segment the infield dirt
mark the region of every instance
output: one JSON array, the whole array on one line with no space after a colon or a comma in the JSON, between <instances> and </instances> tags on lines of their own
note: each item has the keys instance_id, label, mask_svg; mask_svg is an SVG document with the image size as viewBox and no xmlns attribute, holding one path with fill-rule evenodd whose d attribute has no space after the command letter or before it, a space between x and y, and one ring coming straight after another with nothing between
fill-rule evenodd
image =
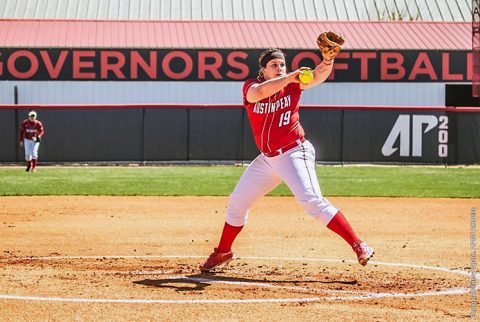
<instances>
[{"instance_id":1,"label":"infield dirt","mask_svg":"<svg viewBox=\"0 0 480 322\"><path fill-rule=\"evenodd\" d=\"M333 203L343 211L359 235L375 248L377 254L365 268L355 262L355 255L342 239L307 215L293 197L264 197L251 210L249 221L234 244L236 259L213 274L200 274L198 266L209 254L217 243L223 226L228 197L50 197L0 197L0 321L70 321L74 320L143 321L155 320L223 321L404 320L470 320L472 301L471 287L470 212L472 207L480 208L480 199L347 198L330 198Z\"/></svg>"}]
</instances>

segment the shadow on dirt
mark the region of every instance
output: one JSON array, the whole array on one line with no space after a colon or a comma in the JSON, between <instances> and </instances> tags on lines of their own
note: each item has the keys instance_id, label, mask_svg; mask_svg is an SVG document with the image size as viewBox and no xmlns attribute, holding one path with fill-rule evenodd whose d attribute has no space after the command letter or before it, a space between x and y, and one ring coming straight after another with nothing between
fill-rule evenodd
<instances>
[{"instance_id":1,"label":"shadow on dirt","mask_svg":"<svg viewBox=\"0 0 480 322\"><path fill-rule=\"evenodd\" d=\"M312 283L326 284L356 285L358 282L355 280L274 280L262 279L246 278L232 277L218 276L213 273L200 273L196 274L180 277L176 277L160 279L146 279L138 281L133 281L134 284L137 284L162 288L169 288L174 289L178 292L191 291L203 291L207 287L214 283L235 284L256 284L259 286L277 285L290 284L296 285L303 284L314 284Z\"/></svg>"}]
</instances>

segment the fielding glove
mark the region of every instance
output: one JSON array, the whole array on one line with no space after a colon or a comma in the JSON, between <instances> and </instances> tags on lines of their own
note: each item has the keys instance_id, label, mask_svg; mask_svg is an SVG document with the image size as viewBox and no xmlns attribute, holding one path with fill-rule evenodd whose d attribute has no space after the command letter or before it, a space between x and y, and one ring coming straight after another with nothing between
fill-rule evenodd
<instances>
[{"instance_id":1,"label":"fielding glove","mask_svg":"<svg viewBox=\"0 0 480 322\"><path fill-rule=\"evenodd\" d=\"M324 60L329 61L335 58L341 50L341 46L344 44L345 40L344 38L331 31L327 31L320 34L317 39L317 44L322 55Z\"/></svg>"}]
</instances>

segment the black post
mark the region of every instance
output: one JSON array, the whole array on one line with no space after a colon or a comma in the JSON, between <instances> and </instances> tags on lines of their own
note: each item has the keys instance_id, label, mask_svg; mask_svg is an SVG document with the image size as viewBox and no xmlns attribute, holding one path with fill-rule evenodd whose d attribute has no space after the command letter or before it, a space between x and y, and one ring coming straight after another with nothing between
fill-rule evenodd
<instances>
[{"instance_id":1,"label":"black post","mask_svg":"<svg viewBox=\"0 0 480 322\"><path fill-rule=\"evenodd\" d=\"M344 162L344 121L345 111L346 110L342 109L341 116L341 131L340 135L341 147L341 164L343 168Z\"/></svg>"},{"instance_id":2,"label":"black post","mask_svg":"<svg viewBox=\"0 0 480 322\"><path fill-rule=\"evenodd\" d=\"M142 126L141 145L142 149L141 150L142 160L142 164L145 165L146 165L145 150L145 123L146 111L146 107L142 108Z\"/></svg>"},{"instance_id":3,"label":"black post","mask_svg":"<svg viewBox=\"0 0 480 322\"><path fill-rule=\"evenodd\" d=\"M14 89L14 104L17 105L18 105L18 88L15 84Z\"/></svg>"},{"instance_id":4,"label":"black post","mask_svg":"<svg viewBox=\"0 0 480 322\"><path fill-rule=\"evenodd\" d=\"M187 161L191 160L190 159L190 108L186 108L187 116Z\"/></svg>"},{"instance_id":5,"label":"black post","mask_svg":"<svg viewBox=\"0 0 480 322\"><path fill-rule=\"evenodd\" d=\"M19 112L18 108L15 108L14 112L15 130L15 141L16 139L15 146L15 154L16 162L20 162L21 156L20 158L19 141L19 129L18 131L19 125ZM14 85L14 104L18 106L18 87Z\"/></svg>"}]
</instances>

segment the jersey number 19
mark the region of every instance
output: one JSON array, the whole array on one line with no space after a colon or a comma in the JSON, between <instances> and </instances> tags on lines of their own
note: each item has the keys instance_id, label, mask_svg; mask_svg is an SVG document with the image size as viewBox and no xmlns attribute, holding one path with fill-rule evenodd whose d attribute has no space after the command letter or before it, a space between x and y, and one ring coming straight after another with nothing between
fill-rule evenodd
<instances>
[{"instance_id":1,"label":"jersey number 19","mask_svg":"<svg viewBox=\"0 0 480 322\"><path fill-rule=\"evenodd\" d=\"M286 111L286 112L281 114L280 117L279 123L279 127L281 127L290 123L291 111Z\"/></svg>"}]
</instances>

